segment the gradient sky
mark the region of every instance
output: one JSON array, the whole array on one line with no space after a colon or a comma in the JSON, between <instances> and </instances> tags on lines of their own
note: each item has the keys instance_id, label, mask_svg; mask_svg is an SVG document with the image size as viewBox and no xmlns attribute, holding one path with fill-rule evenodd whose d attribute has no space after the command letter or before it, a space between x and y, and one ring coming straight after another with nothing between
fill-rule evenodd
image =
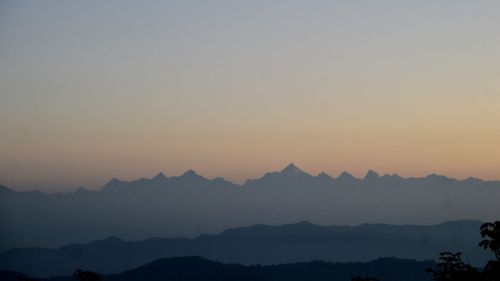
<instances>
[{"instance_id":1,"label":"gradient sky","mask_svg":"<svg viewBox=\"0 0 500 281\"><path fill-rule=\"evenodd\" d=\"M191 168L208 177L220 176L238 182L281 168L292 161L310 173L325 171L335 176L344 169L362 177L368 169L405 176L421 176L436 172L459 178L471 176L492 179L500 179L500 1L433 1L1 1L0 6L0 182L14 189L73 190L80 186L99 188L112 177L127 179L152 176L162 170L168 175L177 175Z\"/></svg>"}]
</instances>

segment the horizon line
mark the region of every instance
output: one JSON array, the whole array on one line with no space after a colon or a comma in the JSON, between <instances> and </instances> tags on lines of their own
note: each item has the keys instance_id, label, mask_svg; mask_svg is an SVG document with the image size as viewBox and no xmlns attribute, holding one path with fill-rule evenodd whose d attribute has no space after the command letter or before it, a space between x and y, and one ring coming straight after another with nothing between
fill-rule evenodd
<instances>
[{"instance_id":1,"label":"horizon line","mask_svg":"<svg viewBox=\"0 0 500 281\"><path fill-rule=\"evenodd\" d=\"M158 177L171 178L179 178L187 176L197 176L210 181L219 180L238 186L242 187L248 184L249 182L259 180L269 175L273 175L282 173L293 172L314 178L325 176L330 178L334 181L346 176L359 181L366 180L371 176L376 178L395 177L405 180L414 180L425 179L431 177L442 177L448 180L462 182L470 180L475 180L487 183L495 183L500 182L500 179L491 179L491 180L470 176L462 179L448 176L443 174L431 173L424 176L415 176L403 177L396 173L391 173L381 174L372 169L368 169L364 177L357 177L348 171L342 171L335 177L328 173L323 171L315 175L309 173L303 170L294 164L294 162L290 162L286 167L280 170L265 172L262 176L254 178L248 178L241 183L236 183L221 176L211 177L206 177L198 173L194 169L189 169L179 175L165 175L164 171L161 171L149 178L147 177L143 177L130 180L122 180L114 176L103 185L97 189L89 189L85 186L80 186L73 190L63 191L57 191L51 192L40 189L22 190L16 190L0 182L0 186L16 192L40 192L49 194L64 193L73 193L79 190L96 191L101 191L109 184L114 181L129 184L139 181L152 180Z\"/></svg>"}]
</instances>

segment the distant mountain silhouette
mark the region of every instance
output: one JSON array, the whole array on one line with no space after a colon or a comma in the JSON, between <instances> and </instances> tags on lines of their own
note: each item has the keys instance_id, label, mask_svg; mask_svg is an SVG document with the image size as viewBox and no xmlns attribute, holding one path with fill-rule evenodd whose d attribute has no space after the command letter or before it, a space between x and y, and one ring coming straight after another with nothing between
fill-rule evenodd
<instances>
[{"instance_id":1,"label":"distant mountain silhouette","mask_svg":"<svg viewBox=\"0 0 500 281\"><path fill-rule=\"evenodd\" d=\"M482 264L490 258L487 252L476 245L480 239L479 228L482 222L472 221L459 221L430 226L367 224L354 227L346 226L321 226L305 222L279 226L258 225L227 230L217 235L203 235L193 239L172 239L154 238L141 241L129 242L113 237L84 244L70 244L57 249L29 248L13 249L0 253L0 270L13 270L35 276L47 277L53 275L68 275L77 268L81 268L102 273L118 273L160 258L187 256L200 256L216 261L246 264L277 264L317 260L334 261L359 261L366 262L381 257L410 258L420 260L428 260L436 258L436 253L443 251L460 251L474 264Z\"/></svg>"},{"instance_id":2,"label":"distant mountain silhouette","mask_svg":"<svg viewBox=\"0 0 500 281\"><path fill-rule=\"evenodd\" d=\"M197 257L181 257L175 258L160 259L117 275L101 275L102 281L162 281L166 280L187 281L203 281L208 280L231 281L235 280L244 281L323 281L327 280L350 281L352 276L364 276L368 274L375 276L384 281L432 281L432 275L425 272L425 269L433 266L435 262L429 261L418 262L411 260L403 260L392 258L384 258L365 263L330 263L318 261L304 263L286 264L267 266L256 265L252 266L246 266L235 264L225 264L211 261ZM75 280L73 276L62 276L43 280L62 281L71 281ZM16 277L20 273L0 271L0 277ZM1 279L6 281L17 279Z\"/></svg>"},{"instance_id":3,"label":"distant mountain silhouette","mask_svg":"<svg viewBox=\"0 0 500 281\"><path fill-rule=\"evenodd\" d=\"M306 183L309 181L314 180L314 177L306 173L292 163L280 171L276 172L267 173L259 179L252 180L248 180L243 186L250 187L256 187L275 186L284 184L293 185L300 183Z\"/></svg>"},{"instance_id":4,"label":"distant mountain silhouette","mask_svg":"<svg viewBox=\"0 0 500 281\"><path fill-rule=\"evenodd\" d=\"M500 182L475 179L458 180L434 174L421 178L403 178L397 175L380 175L370 170L364 178L357 178L344 171L336 178L324 173L314 176L303 171L294 164L290 164L281 171L267 173L261 178L250 180L240 186L220 178L208 179L191 170L179 176L167 176L161 173L153 177L129 181L114 179L110 181L99 191L92 191L82 188L70 193L17 192L0 185L0 251L16 247L38 246L55 247L74 242L87 242L110 236L117 236L129 240L144 239L157 236L164 237L193 237L206 233L217 233L225 229L262 223L278 225L300 221L309 221L320 224L353 225L364 223L415 224L432 224L452 220L472 219L484 221L497 220L500 210L497 200L500 196Z\"/></svg>"},{"instance_id":5,"label":"distant mountain silhouette","mask_svg":"<svg viewBox=\"0 0 500 281\"><path fill-rule=\"evenodd\" d=\"M297 281L308 280L312 281L329 280L350 281L351 275L359 275L364 276L368 274L375 276L384 281L430 281L429 274L425 273L425 268L434 264L430 261L418 262L410 260L401 260L390 258L380 259L367 263L334 263L316 262L289 264L270 266L244 266L233 264L222 264L194 257L162 259L116 276L106 276L103 280L116 281L136 281L143 280L146 275L150 281L170 280L187 281L216 280L226 280L255 281L262 280L285 281Z\"/></svg>"}]
</instances>

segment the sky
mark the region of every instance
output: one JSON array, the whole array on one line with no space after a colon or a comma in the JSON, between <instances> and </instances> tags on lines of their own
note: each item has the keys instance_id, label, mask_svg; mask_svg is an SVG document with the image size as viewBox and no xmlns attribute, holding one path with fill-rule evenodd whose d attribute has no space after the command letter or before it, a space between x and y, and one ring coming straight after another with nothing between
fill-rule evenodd
<instances>
[{"instance_id":1,"label":"sky","mask_svg":"<svg viewBox=\"0 0 500 281\"><path fill-rule=\"evenodd\" d=\"M82 186L97 190L113 177L127 180L152 176L161 171L168 175L178 175L191 168L208 177L220 176L238 183L284 167L291 161L312 175L324 171L334 176L346 170L361 178L368 169L405 176L423 176L434 173L460 178L473 177L500 180L500 1L307 1L0 1L0 183L17 190L70 191Z\"/></svg>"}]
</instances>

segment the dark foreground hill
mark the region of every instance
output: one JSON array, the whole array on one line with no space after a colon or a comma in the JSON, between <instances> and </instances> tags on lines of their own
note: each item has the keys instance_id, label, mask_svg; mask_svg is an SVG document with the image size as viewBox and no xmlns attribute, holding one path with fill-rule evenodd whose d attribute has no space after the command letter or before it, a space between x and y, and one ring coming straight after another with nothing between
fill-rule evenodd
<instances>
[{"instance_id":1,"label":"dark foreground hill","mask_svg":"<svg viewBox=\"0 0 500 281\"><path fill-rule=\"evenodd\" d=\"M313 262L262 266L258 265L246 266L235 264L223 264L196 257L161 259L129 271L116 275L101 275L102 281L198 281L207 280L230 281L238 280L243 281L341 281L350 281L352 276L372 276L384 281L432 281L432 275L424 271L428 268L434 266L434 262L430 261L419 262L411 260L403 260L392 258L385 258L365 263L341 263ZM52 281L75 281L73 276L48 279Z\"/></svg>"},{"instance_id":2,"label":"dark foreground hill","mask_svg":"<svg viewBox=\"0 0 500 281\"><path fill-rule=\"evenodd\" d=\"M13 270L35 276L44 277L71 274L77 267L105 274L119 273L161 258L189 256L198 256L221 262L245 264L274 264L304 262L318 260L337 262L346 262L355 261L366 262L382 257L392 257L421 260L431 260L436 258L440 251L460 251L474 264L479 265L484 264L490 257L487 252L476 245L481 239L479 232L481 222L473 221L458 221L429 226L398 226L378 224L366 224L354 227L346 226L320 226L305 222L279 226L258 225L254 226L227 230L218 235L203 235L194 239L167 239L157 238L133 242L129 242L116 238L110 238L86 244L72 244L57 249L27 248L15 249L0 253L0 270Z\"/></svg>"},{"instance_id":3,"label":"dark foreground hill","mask_svg":"<svg viewBox=\"0 0 500 281\"><path fill-rule=\"evenodd\" d=\"M26 275L18 272L12 271L0 271L0 280L5 281L19 281L23 278L28 277Z\"/></svg>"}]
</instances>

